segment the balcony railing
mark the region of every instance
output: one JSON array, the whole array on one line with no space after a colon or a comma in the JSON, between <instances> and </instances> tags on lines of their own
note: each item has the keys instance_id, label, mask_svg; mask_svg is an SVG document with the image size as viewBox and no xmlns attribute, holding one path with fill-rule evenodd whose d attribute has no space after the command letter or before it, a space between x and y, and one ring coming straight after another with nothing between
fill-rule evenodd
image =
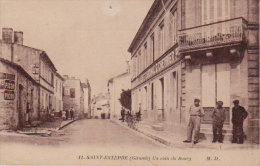
<instances>
[{"instance_id":1,"label":"balcony railing","mask_svg":"<svg viewBox=\"0 0 260 166\"><path fill-rule=\"evenodd\" d=\"M245 22L243 18L237 18L235 19L227 20L205 25L195 27L182 30L179 31L179 47L180 51L186 51L195 49L199 49L209 47L219 46L220 45L241 42L245 40L245 30L244 30L246 26Z\"/></svg>"}]
</instances>

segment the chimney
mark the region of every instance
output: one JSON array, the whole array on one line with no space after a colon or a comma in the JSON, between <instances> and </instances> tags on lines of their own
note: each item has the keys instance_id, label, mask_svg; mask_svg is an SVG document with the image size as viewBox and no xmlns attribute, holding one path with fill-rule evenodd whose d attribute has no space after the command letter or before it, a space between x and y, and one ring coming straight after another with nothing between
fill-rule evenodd
<instances>
[{"instance_id":1,"label":"chimney","mask_svg":"<svg viewBox=\"0 0 260 166\"><path fill-rule=\"evenodd\" d=\"M21 31L14 31L14 43L17 44L23 45L23 32Z\"/></svg>"},{"instance_id":2,"label":"chimney","mask_svg":"<svg viewBox=\"0 0 260 166\"><path fill-rule=\"evenodd\" d=\"M13 31L13 29L11 28L2 28L2 40L6 43L10 43L8 44L12 43Z\"/></svg>"}]
</instances>

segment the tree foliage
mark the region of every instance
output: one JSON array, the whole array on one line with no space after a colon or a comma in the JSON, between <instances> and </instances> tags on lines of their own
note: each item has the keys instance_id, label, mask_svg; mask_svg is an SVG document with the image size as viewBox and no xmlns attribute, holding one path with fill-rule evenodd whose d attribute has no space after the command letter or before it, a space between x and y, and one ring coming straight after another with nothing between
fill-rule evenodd
<instances>
[{"instance_id":1,"label":"tree foliage","mask_svg":"<svg viewBox=\"0 0 260 166\"><path fill-rule=\"evenodd\" d=\"M122 106L127 109L131 110L131 90L130 89L126 90L121 89L123 90L122 91L120 95L120 99L119 100Z\"/></svg>"}]
</instances>

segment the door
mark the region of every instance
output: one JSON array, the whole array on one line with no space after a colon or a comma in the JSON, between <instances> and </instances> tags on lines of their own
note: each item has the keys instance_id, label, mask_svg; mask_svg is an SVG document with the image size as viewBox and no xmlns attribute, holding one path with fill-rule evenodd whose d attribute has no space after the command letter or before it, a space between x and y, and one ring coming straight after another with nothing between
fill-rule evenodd
<instances>
[{"instance_id":1,"label":"door","mask_svg":"<svg viewBox=\"0 0 260 166\"><path fill-rule=\"evenodd\" d=\"M161 78L160 81L160 86L161 86L160 90L159 94L160 92L159 97L159 99L160 101L158 110L161 110L162 120L166 119L165 118L164 107L164 78Z\"/></svg>"}]
</instances>

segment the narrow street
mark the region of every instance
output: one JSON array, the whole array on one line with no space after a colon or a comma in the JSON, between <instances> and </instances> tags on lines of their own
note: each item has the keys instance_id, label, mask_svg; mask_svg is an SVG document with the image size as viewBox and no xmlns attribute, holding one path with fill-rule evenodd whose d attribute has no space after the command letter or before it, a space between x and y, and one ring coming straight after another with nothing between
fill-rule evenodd
<instances>
[{"instance_id":1,"label":"narrow street","mask_svg":"<svg viewBox=\"0 0 260 166\"><path fill-rule=\"evenodd\" d=\"M240 151L223 151L206 149L194 148L189 150L185 149L165 147L165 146L137 132L119 125L109 120L93 119L86 119L77 121L49 136L30 135L18 134L0 135L0 160L2 163L17 164L21 163L36 164L62 164L98 164L102 161L103 165L112 165L116 164L125 165L138 165L155 165L163 161L165 165L170 165L177 161L181 164L186 165L202 162L200 160L206 160L206 156L215 156L220 158L220 160L227 160L226 155L231 152L234 154L245 154L256 155L256 150L251 149ZM104 159L105 156L126 156L128 160L115 159L102 160L96 157L101 155ZM199 158L197 154L201 154ZM155 155L157 159L154 158Z\"/></svg>"},{"instance_id":2,"label":"narrow street","mask_svg":"<svg viewBox=\"0 0 260 166\"><path fill-rule=\"evenodd\" d=\"M105 148L121 148L138 147L146 149L153 148L163 148L160 145L137 133L114 123L109 120L93 119L89 119L87 120L81 120L76 122L60 131L61 132L66 134L62 136L58 136L62 141L58 144L76 145L87 146L87 147L91 146Z\"/></svg>"},{"instance_id":3,"label":"narrow street","mask_svg":"<svg viewBox=\"0 0 260 166\"><path fill-rule=\"evenodd\" d=\"M104 148L120 148L139 147L143 149L156 148L164 148L164 146L143 136L136 132L130 129L125 128L117 124L116 124L109 120L93 119L87 119L81 120L75 122L68 126L63 129L53 133L49 136L45 136L33 135L29 136L25 135L17 136L8 136L0 137L0 143L6 142L4 143L12 142L21 143L31 145L42 145L44 146L51 145L63 147L66 146L72 146L91 147L89 146Z\"/></svg>"},{"instance_id":4,"label":"narrow street","mask_svg":"<svg viewBox=\"0 0 260 166\"><path fill-rule=\"evenodd\" d=\"M48 163L47 160L54 161L57 163L66 163L78 161L78 155L98 155L102 154L121 155L125 154L140 155L145 154L152 149L155 152L160 152L168 149L163 145L144 136L130 129L121 126L109 120L93 119L87 119L83 120L80 120L73 123L61 130L49 136L30 135L30 136L21 134L15 135L0 136L0 156L6 160L1 160L2 162L6 162L14 164L18 164L20 162L30 161L30 163L33 163L35 158L35 163ZM28 159L24 158L26 156L31 156ZM16 158L13 161L12 157Z\"/></svg>"}]
</instances>

